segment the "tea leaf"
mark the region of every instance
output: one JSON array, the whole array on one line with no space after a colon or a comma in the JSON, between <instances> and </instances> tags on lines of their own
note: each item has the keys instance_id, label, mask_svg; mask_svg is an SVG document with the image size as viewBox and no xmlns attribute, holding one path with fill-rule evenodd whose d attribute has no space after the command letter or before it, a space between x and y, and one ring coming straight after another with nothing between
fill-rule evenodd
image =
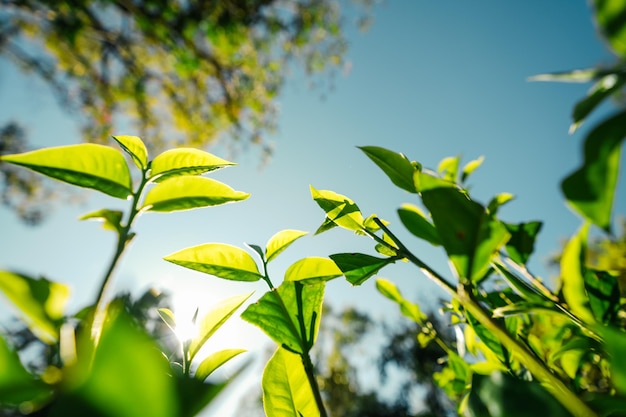
<instances>
[{"instance_id":1,"label":"tea leaf","mask_svg":"<svg viewBox=\"0 0 626 417\"><path fill-rule=\"evenodd\" d=\"M194 377L200 380L204 381L211 373L234 357L246 351L245 349L226 349L214 353L210 355L201 362L196 371Z\"/></svg>"},{"instance_id":2,"label":"tea leaf","mask_svg":"<svg viewBox=\"0 0 626 417\"><path fill-rule=\"evenodd\" d=\"M376 289L384 296L398 305L402 314L408 318L421 325L427 320L427 315L422 312L418 305L406 300L402 295L395 284L388 280L382 278L376 279Z\"/></svg>"},{"instance_id":3,"label":"tea leaf","mask_svg":"<svg viewBox=\"0 0 626 417\"><path fill-rule=\"evenodd\" d=\"M561 265L562 292L564 298L572 312L586 322L592 323L594 318L589 305L589 299L586 292L584 276L585 272L584 261L584 256L589 224L585 223L577 233L572 237L564 248L561 260Z\"/></svg>"},{"instance_id":4,"label":"tea leaf","mask_svg":"<svg viewBox=\"0 0 626 417\"><path fill-rule=\"evenodd\" d=\"M623 6L618 2L603 0L592 0L595 11L595 19L601 32L605 36L613 50L619 56L624 56L626 53L626 18Z\"/></svg>"},{"instance_id":5,"label":"tea leaf","mask_svg":"<svg viewBox=\"0 0 626 417\"><path fill-rule=\"evenodd\" d=\"M361 231L364 227L364 219L357 205L352 200L347 197L328 190L317 190L312 186L310 186L312 197L325 212L329 220L341 227L354 231Z\"/></svg>"},{"instance_id":6,"label":"tea leaf","mask_svg":"<svg viewBox=\"0 0 626 417\"><path fill-rule=\"evenodd\" d=\"M101 209L84 215L78 218L81 220L98 220L103 221L102 227L106 230L120 232L121 228L121 221L123 216L123 212L118 210Z\"/></svg>"},{"instance_id":7,"label":"tea leaf","mask_svg":"<svg viewBox=\"0 0 626 417\"><path fill-rule=\"evenodd\" d=\"M606 99L616 92L619 91L626 81L626 77L624 77L622 73L617 72L615 73L607 74L598 80L591 88L587 94L587 96L578 102L573 109L572 117L573 121L568 132L573 133L582 124L586 117Z\"/></svg>"},{"instance_id":8,"label":"tea leaf","mask_svg":"<svg viewBox=\"0 0 626 417\"><path fill-rule=\"evenodd\" d=\"M0 362L2 365L2 372L0 372L0 405L9 405L15 407L19 407L22 403L29 402L37 403L36 399L42 402L52 393L51 388L46 386L40 379L36 378L27 371L21 362L17 352L11 350L4 339L0 335Z\"/></svg>"},{"instance_id":9,"label":"tea leaf","mask_svg":"<svg viewBox=\"0 0 626 417\"><path fill-rule=\"evenodd\" d=\"M318 417L320 414L304 369L301 357L282 348L278 348L265 367L262 380L263 392L263 403L265 412L268 417L296 417L300 416L313 417Z\"/></svg>"},{"instance_id":10,"label":"tea leaf","mask_svg":"<svg viewBox=\"0 0 626 417\"><path fill-rule=\"evenodd\" d=\"M147 211L166 212L178 211L219 205L231 202L244 200L248 198L250 194L234 190L227 185L215 180L203 177L185 176L167 179L157 184L149 190L144 200L141 210Z\"/></svg>"},{"instance_id":11,"label":"tea leaf","mask_svg":"<svg viewBox=\"0 0 626 417\"><path fill-rule=\"evenodd\" d=\"M309 233L307 232L296 230L284 230L277 233L270 238L267 243L265 252L266 262L270 263L269 262L288 247L296 240L305 235Z\"/></svg>"},{"instance_id":12,"label":"tea leaf","mask_svg":"<svg viewBox=\"0 0 626 417\"><path fill-rule=\"evenodd\" d=\"M225 244L215 243L208 243L184 249L163 258L164 260L191 269L226 279L238 281L256 281L262 278L257 265L253 258L244 250L237 247Z\"/></svg>"},{"instance_id":13,"label":"tea leaf","mask_svg":"<svg viewBox=\"0 0 626 417\"><path fill-rule=\"evenodd\" d=\"M381 258L359 253L341 253L330 255L330 257L339 268L340 270L349 282L354 285L360 285L373 276L377 274L380 269L389 264L395 262L395 258Z\"/></svg>"},{"instance_id":14,"label":"tea leaf","mask_svg":"<svg viewBox=\"0 0 626 417\"><path fill-rule=\"evenodd\" d=\"M400 188L412 193L417 193L414 183L413 178L414 173L422 168L411 163L405 155L388 150L384 148L373 146L359 147L375 164L379 166L394 184Z\"/></svg>"},{"instance_id":15,"label":"tea leaf","mask_svg":"<svg viewBox=\"0 0 626 417\"><path fill-rule=\"evenodd\" d=\"M299 260L294 263L286 270L284 280L287 281L300 281L307 284L323 281L327 281L343 275L342 271L337 266L333 260L327 258L313 257L308 257Z\"/></svg>"},{"instance_id":16,"label":"tea leaf","mask_svg":"<svg viewBox=\"0 0 626 417\"><path fill-rule=\"evenodd\" d=\"M183 175L197 175L222 168L228 166L237 165L234 163L220 158L207 152L198 149L190 148L176 148L164 152L154 158L150 165L151 169L149 177L150 180L159 182L171 177Z\"/></svg>"},{"instance_id":17,"label":"tea leaf","mask_svg":"<svg viewBox=\"0 0 626 417\"><path fill-rule=\"evenodd\" d=\"M464 183L467 179L477 168L481 166L484 161L484 156L480 156L480 157L467 163L463 168L462 171L461 179L461 183Z\"/></svg>"},{"instance_id":18,"label":"tea leaf","mask_svg":"<svg viewBox=\"0 0 626 417\"><path fill-rule=\"evenodd\" d=\"M438 166L437 171L441 174L443 179L454 183L457 181L459 162L460 162L459 157L447 157L440 161Z\"/></svg>"},{"instance_id":19,"label":"tea leaf","mask_svg":"<svg viewBox=\"0 0 626 417\"><path fill-rule=\"evenodd\" d=\"M35 279L27 276L6 271L0 271L0 290L19 310L20 314L30 329L45 343L52 344L58 341L60 325L64 314L64 310L71 290L66 285L50 281L44 278Z\"/></svg>"},{"instance_id":20,"label":"tea leaf","mask_svg":"<svg viewBox=\"0 0 626 417\"><path fill-rule=\"evenodd\" d=\"M203 317L198 324L198 336L192 340L189 348L190 362L195 357L204 344L214 333L218 329L223 325L226 321L253 293L234 296L222 301Z\"/></svg>"},{"instance_id":21,"label":"tea leaf","mask_svg":"<svg viewBox=\"0 0 626 417\"><path fill-rule=\"evenodd\" d=\"M611 220L612 208L619 171L620 159L620 146L626 134L626 110L598 124L585 138L584 151L584 164L562 181L561 188L568 202L579 214L607 232L611 232Z\"/></svg>"},{"instance_id":22,"label":"tea leaf","mask_svg":"<svg viewBox=\"0 0 626 417\"><path fill-rule=\"evenodd\" d=\"M119 135L117 136L113 136L113 139L117 141L124 151L130 155L133 161L138 168L143 171L147 168L148 162L148 154L147 149L144 143L140 138L136 136L131 136Z\"/></svg>"},{"instance_id":23,"label":"tea leaf","mask_svg":"<svg viewBox=\"0 0 626 417\"><path fill-rule=\"evenodd\" d=\"M425 240L435 246L442 245L437 231L433 224L431 223L417 206L410 204L403 204L399 210L398 208L398 214L403 224L407 229L410 232L417 237Z\"/></svg>"},{"instance_id":24,"label":"tea leaf","mask_svg":"<svg viewBox=\"0 0 626 417\"><path fill-rule=\"evenodd\" d=\"M518 264L525 265L531 255L534 251L534 245L536 238L542 227L542 222L538 221L531 221L531 222L515 224L503 223L507 230L510 234L510 238L506 244L506 250L511 259Z\"/></svg>"},{"instance_id":25,"label":"tea leaf","mask_svg":"<svg viewBox=\"0 0 626 417\"><path fill-rule=\"evenodd\" d=\"M52 178L71 184L96 190L117 198L125 199L132 194L132 186L130 172L123 155L118 151L110 147L96 144L78 144L65 146L46 148L20 154L6 155L0 156L0 160L22 166Z\"/></svg>"}]
</instances>

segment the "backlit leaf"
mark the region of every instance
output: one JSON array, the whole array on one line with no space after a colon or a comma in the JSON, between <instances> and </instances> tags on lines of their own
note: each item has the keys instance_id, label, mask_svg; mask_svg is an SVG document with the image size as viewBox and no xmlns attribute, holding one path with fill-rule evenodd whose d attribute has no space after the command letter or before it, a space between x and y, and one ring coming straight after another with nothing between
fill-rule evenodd
<instances>
[{"instance_id":1,"label":"backlit leaf","mask_svg":"<svg viewBox=\"0 0 626 417\"><path fill-rule=\"evenodd\" d=\"M188 248L187 248L167 256L163 259L165 260L184 267L216 276L221 278L238 281L256 281L262 278L256 263L249 253L244 250L234 246L220 243L208 243Z\"/></svg>"},{"instance_id":2,"label":"backlit leaf","mask_svg":"<svg viewBox=\"0 0 626 417\"><path fill-rule=\"evenodd\" d=\"M364 219L357 205L352 200L347 197L329 190L316 190L314 187L310 186L312 196L319 206L325 211L327 218L337 225L352 231L361 231L364 226Z\"/></svg>"},{"instance_id":3,"label":"backlit leaf","mask_svg":"<svg viewBox=\"0 0 626 417\"><path fill-rule=\"evenodd\" d=\"M525 265L531 255L534 251L534 244L537 236L543 224L539 221L532 221L530 222L516 224L504 223L504 225L510 234L510 238L506 244L506 250L511 259L518 264Z\"/></svg>"},{"instance_id":4,"label":"backlit leaf","mask_svg":"<svg viewBox=\"0 0 626 417\"><path fill-rule=\"evenodd\" d=\"M380 269L389 264L394 262L395 258L380 258L365 254L357 253L341 253L330 255L330 257L339 268L340 272L344 275L349 282L354 285L360 285L371 277L377 274Z\"/></svg>"},{"instance_id":5,"label":"backlit leaf","mask_svg":"<svg viewBox=\"0 0 626 417\"><path fill-rule=\"evenodd\" d=\"M388 280L382 278L376 279L376 288L381 294L398 305L402 314L408 318L421 325L427 320L427 315L422 312L418 305L406 300L402 295L395 284Z\"/></svg>"},{"instance_id":6,"label":"backlit leaf","mask_svg":"<svg viewBox=\"0 0 626 417\"><path fill-rule=\"evenodd\" d=\"M571 311L585 322L592 323L594 318L589 305L589 299L586 292L584 276L585 272L584 259L589 224L585 223L581 228L567 243L563 251L560 265L561 267L562 292L565 300Z\"/></svg>"},{"instance_id":7,"label":"backlit leaf","mask_svg":"<svg viewBox=\"0 0 626 417\"><path fill-rule=\"evenodd\" d=\"M2 367L2 372L0 372L0 405L9 405L14 407L18 407L23 403L32 401L34 403L41 402L52 394L52 389L48 387L39 379L30 374L23 366L17 353L9 348L5 340L0 335L0 363Z\"/></svg>"},{"instance_id":8,"label":"backlit leaf","mask_svg":"<svg viewBox=\"0 0 626 417\"><path fill-rule=\"evenodd\" d=\"M131 157L133 161L138 168L143 171L147 168L148 162L148 154L147 149L143 141L137 136L117 135L112 138L117 141L124 151L128 153Z\"/></svg>"},{"instance_id":9,"label":"backlit leaf","mask_svg":"<svg viewBox=\"0 0 626 417\"><path fill-rule=\"evenodd\" d=\"M121 229L121 221L123 216L123 212L118 210L101 209L84 215L78 218L81 220L97 220L103 222L102 227L106 230L114 231L119 232Z\"/></svg>"},{"instance_id":10,"label":"backlit leaf","mask_svg":"<svg viewBox=\"0 0 626 417\"><path fill-rule=\"evenodd\" d=\"M197 175L222 168L228 166L237 165L234 163L223 159L202 150L191 148L176 148L164 152L154 158L150 165L151 169L149 178L154 181L161 181L170 177L184 175Z\"/></svg>"},{"instance_id":11,"label":"backlit leaf","mask_svg":"<svg viewBox=\"0 0 626 417\"><path fill-rule=\"evenodd\" d=\"M265 412L268 417L318 417L320 414L300 356L279 347L267 364L263 373L262 383L263 389L263 403Z\"/></svg>"},{"instance_id":12,"label":"backlit leaf","mask_svg":"<svg viewBox=\"0 0 626 417\"><path fill-rule=\"evenodd\" d=\"M584 273L585 288L588 295L590 308L594 316L599 323L610 324L617 316L620 306L620 291L617 278L605 271L600 271L588 269Z\"/></svg>"},{"instance_id":13,"label":"backlit leaf","mask_svg":"<svg viewBox=\"0 0 626 417\"><path fill-rule=\"evenodd\" d=\"M167 179L157 184L149 190L144 200L141 210L147 211L164 212L178 211L213 206L247 199L250 194L234 190L227 185L215 180L208 178L192 176L181 176Z\"/></svg>"},{"instance_id":14,"label":"backlit leaf","mask_svg":"<svg viewBox=\"0 0 626 417\"><path fill-rule=\"evenodd\" d=\"M285 346L293 352L303 353L306 340L311 346L315 339L318 331L321 318L324 289L324 282L307 285L294 281L284 282L277 288L264 294L257 302L248 306L241 316L246 321L259 327L280 346ZM301 323L304 327L303 333Z\"/></svg>"},{"instance_id":15,"label":"backlit leaf","mask_svg":"<svg viewBox=\"0 0 626 417\"><path fill-rule=\"evenodd\" d=\"M221 350L210 355L202 361L196 370L194 377L198 379L203 381L209 376L217 369L224 364L234 357L246 351L245 349L224 349L226 350Z\"/></svg>"},{"instance_id":16,"label":"backlit leaf","mask_svg":"<svg viewBox=\"0 0 626 417\"><path fill-rule=\"evenodd\" d=\"M423 239L436 246L442 245L437 231L433 224L429 221L423 213L417 206L410 204L403 204L399 210L398 208L398 214L400 219L407 230L417 237Z\"/></svg>"},{"instance_id":17,"label":"backlit leaf","mask_svg":"<svg viewBox=\"0 0 626 417\"><path fill-rule=\"evenodd\" d=\"M373 146L365 146L360 148L375 164L379 166L394 184L400 188L412 193L418 192L414 186L413 177L414 172L422 168L413 164L405 155L388 150L384 148Z\"/></svg>"},{"instance_id":18,"label":"backlit leaf","mask_svg":"<svg viewBox=\"0 0 626 417\"><path fill-rule=\"evenodd\" d=\"M488 205L487 209L491 215L495 215L500 207L514 199L514 195L509 193L501 193L492 198Z\"/></svg>"},{"instance_id":19,"label":"backlit leaf","mask_svg":"<svg viewBox=\"0 0 626 417\"><path fill-rule=\"evenodd\" d=\"M320 281L327 281L343 275L342 271L337 266L331 259L318 257L308 257L299 260L294 263L286 270L284 280L287 281L301 281L304 283L308 284Z\"/></svg>"},{"instance_id":20,"label":"backlit leaf","mask_svg":"<svg viewBox=\"0 0 626 417\"><path fill-rule=\"evenodd\" d=\"M267 243L265 252L266 262L270 262L274 258L283 251L296 240L301 237L307 234L307 232L296 230L284 230L277 233L271 237Z\"/></svg>"},{"instance_id":21,"label":"backlit leaf","mask_svg":"<svg viewBox=\"0 0 626 417\"><path fill-rule=\"evenodd\" d=\"M47 176L67 183L96 190L117 198L125 199L132 194L132 186L130 172L124 156L118 151L110 147L96 144L85 143L74 145L46 148L19 154L0 156L2 161L20 165Z\"/></svg>"},{"instance_id":22,"label":"backlit leaf","mask_svg":"<svg viewBox=\"0 0 626 417\"><path fill-rule=\"evenodd\" d=\"M573 121L568 132L572 133L582 124L586 117L606 99L621 88L626 81L626 78L620 73L606 75L599 79L591 88L587 94L587 96L578 102L573 109L572 117Z\"/></svg>"},{"instance_id":23,"label":"backlit leaf","mask_svg":"<svg viewBox=\"0 0 626 417\"><path fill-rule=\"evenodd\" d=\"M169 309L167 308L159 308L157 311L159 315L164 322L169 327L172 332L175 332L177 327L174 313Z\"/></svg>"},{"instance_id":24,"label":"backlit leaf","mask_svg":"<svg viewBox=\"0 0 626 417\"><path fill-rule=\"evenodd\" d=\"M0 271L0 291L13 303L28 326L41 340L49 344L58 341L60 325L64 314L64 310L69 297L70 290L66 285L50 281L44 278L35 279L27 276L6 271Z\"/></svg>"},{"instance_id":25,"label":"backlit leaf","mask_svg":"<svg viewBox=\"0 0 626 417\"><path fill-rule=\"evenodd\" d=\"M626 134L626 110L598 124L586 137L584 147L584 161L582 166L563 180L561 187L569 204L581 215L599 227L609 232L611 231L611 222L612 208L619 171L621 144Z\"/></svg>"},{"instance_id":26,"label":"backlit leaf","mask_svg":"<svg viewBox=\"0 0 626 417\"><path fill-rule=\"evenodd\" d=\"M442 173L442 178L448 181L452 182L456 182L458 174L459 162L460 162L459 157L447 157L440 161L437 170L441 175Z\"/></svg>"},{"instance_id":27,"label":"backlit leaf","mask_svg":"<svg viewBox=\"0 0 626 417\"><path fill-rule=\"evenodd\" d=\"M529 76L529 81L538 81L559 82L586 83L592 81L598 77L599 70L596 68L588 68L590 69L585 69L562 72L540 74L530 77Z\"/></svg>"},{"instance_id":28,"label":"backlit leaf","mask_svg":"<svg viewBox=\"0 0 626 417\"><path fill-rule=\"evenodd\" d=\"M480 157L467 163L463 168L462 171L461 179L461 183L464 183L467 179L477 168L481 166L484 161L484 156L480 156Z\"/></svg>"},{"instance_id":29,"label":"backlit leaf","mask_svg":"<svg viewBox=\"0 0 626 417\"><path fill-rule=\"evenodd\" d=\"M253 293L234 296L222 301L204 316L198 323L198 335L191 342L189 349L190 360L192 360L206 342L227 320Z\"/></svg>"}]
</instances>

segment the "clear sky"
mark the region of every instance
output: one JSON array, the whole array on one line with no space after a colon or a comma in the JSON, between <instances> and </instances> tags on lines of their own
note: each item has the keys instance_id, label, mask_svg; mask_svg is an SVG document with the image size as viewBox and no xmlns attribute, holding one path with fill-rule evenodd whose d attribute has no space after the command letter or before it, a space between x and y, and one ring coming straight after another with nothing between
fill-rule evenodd
<instances>
[{"instance_id":1,"label":"clear sky","mask_svg":"<svg viewBox=\"0 0 626 417\"><path fill-rule=\"evenodd\" d=\"M336 78L334 91L309 90L306 80L295 70L280 98L279 133L269 138L276 146L271 163L260 171L256 151L235 156L239 166L219 171L213 177L253 195L245 202L200 210L169 214L146 214L137 220L137 236L119 267L115 289L140 291L152 285L174 292L178 308L192 311L197 304L203 311L224 297L256 289L255 300L265 291L264 284L229 283L166 263L160 258L182 248L208 242L264 244L277 231L289 228L314 232L325 216L310 197L309 185L347 195L357 203L365 215L377 213L427 261L450 278L443 254L403 232L395 210L404 202L416 202L415 197L395 187L355 146L378 145L403 153L433 169L443 157L461 154L465 162L482 155L487 159L471 180L473 195L485 203L495 194L508 191L517 197L500 211L503 220L515 222L539 219L545 222L531 268L546 277L545 261L580 224L576 216L564 206L558 183L580 163L582 138L592 123L612 110L606 106L574 135L567 135L572 106L584 95L589 85L530 83L526 78L534 74L588 67L613 61L611 55L595 31L587 3L581 0L529 0L524 2L391 0L374 10L374 24L364 35L348 25L350 73ZM94 300L98 284L114 248L114 236L94 223L76 221L81 214L100 208L125 207L118 202L90 191L84 205L59 205L42 226L31 228L20 224L13 214L0 207L0 267L69 283L73 287L72 310ZM71 118L61 112L45 84L20 74L5 61L0 61L0 124L12 118L24 121L34 146L73 144L79 139ZM301 238L270 266L274 281L279 283L286 266L303 257L353 251L374 252L371 241L338 228L323 235ZM337 279L327 286L327 300L338 306L354 305L379 317L395 317L396 309L375 292L373 280L357 288ZM394 280L408 297L432 307L443 294L415 270L399 264L383 271L382 276ZM215 336L211 350L227 346L255 349L268 343L258 329L234 322ZM623 179L616 200L616 213L624 213L626 208ZM211 151L225 157L218 147Z\"/></svg>"}]
</instances>

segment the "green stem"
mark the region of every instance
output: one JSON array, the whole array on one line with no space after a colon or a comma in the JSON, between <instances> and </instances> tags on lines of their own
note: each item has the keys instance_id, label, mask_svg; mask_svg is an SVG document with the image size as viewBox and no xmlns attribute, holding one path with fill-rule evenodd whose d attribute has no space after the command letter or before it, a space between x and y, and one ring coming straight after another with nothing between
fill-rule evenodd
<instances>
[{"instance_id":1,"label":"green stem","mask_svg":"<svg viewBox=\"0 0 626 417\"><path fill-rule=\"evenodd\" d=\"M403 255L410 261L421 269L423 273L440 285L460 301L461 305L488 330L497 337L501 344L511 351L538 381L569 411L576 417L597 417L596 413L592 410L574 393L540 360L525 346L521 344L504 329L497 321L493 319L490 313L484 309L474 297L472 293L467 291L465 287L460 285L456 288L435 271L410 252L394 234L378 219L373 219L397 246L399 254Z\"/></svg>"},{"instance_id":2,"label":"green stem","mask_svg":"<svg viewBox=\"0 0 626 417\"><path fill-rule=\"evenodd\" d=\"M95 304L94 320L92 327L92 335L97 342L99 338L103 323L106 316L105 310L106 302L106 294L112 285L112 281L113 274L125 249L132 239L131 227L135 218L139 212L138 208L140 199L143 189L147 183L146 172L142 172L142 180L137 190L133 195L132 206L126 223L118 232L118 239L115 252L108 267L99 289Z\"/></svg>"},{"instance_id":3,"label":"green stem","mask_svg":"<svg viewBox=\"0 0 626 417\"><path fill-rule=\"evenodd\" d=\"M301 355L305 371L315 399L317 405L320 413L320 417L327 417L328 415L324 405L323 400L321 396L321 392L315 376L315 370L308 351L306 351L305 354Z\"/></svg>"}]
</instances>

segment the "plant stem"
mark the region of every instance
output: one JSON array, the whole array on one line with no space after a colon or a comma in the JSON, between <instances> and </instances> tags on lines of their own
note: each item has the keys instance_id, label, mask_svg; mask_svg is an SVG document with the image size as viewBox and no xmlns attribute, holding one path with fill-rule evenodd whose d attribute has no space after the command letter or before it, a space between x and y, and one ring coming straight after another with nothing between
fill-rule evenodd
<instances>
[{"instance_id":1,"label":"plant stem","mask_svg":"<svg viewBox=\"0 0 626 417\"><path fill-rule=\"evenodd\" d=\"M327 417L328 415L326 411L318 384L315 375L315 370L308 351L301 355L305 371L310 385L317 405L320 413L320 417Z\"/></svg>"},{"instance_id":2,"label":"plant stem","mask_svg":"<svg viewBox=\"0 0 626 417\"><path fill-rule=\"evenodd\" d=\"M115 252L112 258L101 284L96 300L95 305L94 318L91 331L96 344L99 339L101 331L106 315L105 311L106 301L106 294L111 286L113 281L113 273L122 255L133 236L131 232L132 224L139 211L138 210L139 200L142 194L143 189L147 183L146 170L142 174L142 180L137 190L133 195L132 204L128 219L125 225L118 230L118 239Z\"/></svg>"}]
</instances>

